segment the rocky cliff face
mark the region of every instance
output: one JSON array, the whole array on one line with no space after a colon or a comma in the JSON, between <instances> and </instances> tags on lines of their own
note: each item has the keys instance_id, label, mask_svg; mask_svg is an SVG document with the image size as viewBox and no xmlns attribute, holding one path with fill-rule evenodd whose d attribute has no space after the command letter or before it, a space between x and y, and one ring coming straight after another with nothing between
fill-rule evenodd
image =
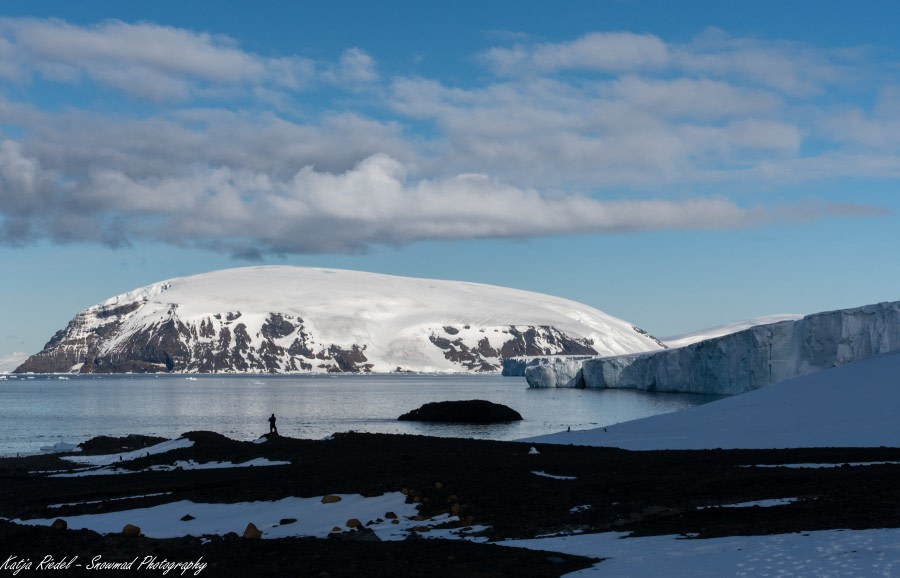
<instances>
[{"instance_id":1,"label":"rocky cliff face","mask_svg":"<svg viewBox=\"0 0 900 578\"><path fill-rule=\"evenodd\" d=\"M146 373L151 372L350 372L431 371L498 372L502 358L518 355L595 354L612 349L624 351L656 348L653 338L638 331L622 332L625 323L573 302L496 287L294 267L263 267L224 271L176 279L123 294L79 313L64 329L56 333L41 352L28 358L16 372ZM564 313L572 307L579 321Z\"/></svg>"},{"instance_id":2,"label":"rocky cliff face","mask_svg":"<svg viewBox=\"0 0 900 578\"><path fill-rule=\"evenodd\" d=\"M652 353L601 358L585 361L581 368L581 378L588 388L629 388L657 391L732 394L742 393L788 379L880 354L900 350L900 301L810 315L799 320L757 326L722 337L699 342L685 347Z\"/></svg>"}]
</instances>

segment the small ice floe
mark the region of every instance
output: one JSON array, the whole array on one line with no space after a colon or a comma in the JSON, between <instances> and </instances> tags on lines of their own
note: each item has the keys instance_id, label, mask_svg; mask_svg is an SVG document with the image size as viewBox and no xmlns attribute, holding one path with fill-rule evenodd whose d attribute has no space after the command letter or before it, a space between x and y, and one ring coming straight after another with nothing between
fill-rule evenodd
<instances>
[{"instance_id":1,"label":"small ice floe","mask_svg":"<svg viewBox=\"0 0 900 578\"><path fill-rule=\"evenodd\" d=\"M696 509L704 509L721 507L722 508L739 508L762 507L773 507L785 505L796 502L799 498L794 497L792 498L785 498L761 500L738 503L709 506L701 506Z\"/></svg>"},{"instance_id":2,"label":"small ice floe","mask_svg":"<svg viewBox=\"0 0 900 578\"><path fill-rule=\"evenodd\" d=\"M567 476L555 475L551 474L541 471L532 471L532 473L539 476L544 477L561 480L574 480L578 477L571 476Z\"/></svg>"},{"instance_id":3,"label":"small ice floe","mask_svg":"<svg viewBox=\"0 0 900 578\"><path fill-rule=\"evenodd\" d=\"M582 505L576 506L569 510L570 513L578 513L590 510L593 506L590 504L586 504Z\"/></svg>"},{"instance_id":4,"label":"small ice floe","mask_svg":"<svg viewBox=\"0 0 900 578\"><path fill-rule=\"evenodd\" d=\"M69 380L70 378L66 376L58 376L57 379L60 380Z\"/></svg>"},{"instance_id":5,"label":"small ice floe","mask_svg":"<svg viewBox=\"0 0 900 578\"><path fill-rule=\"evenodd\" d=\"M531 447L528 453L530 455L539 455L540 453L537 449L536 447Z\"/></svg>"},{"instance_id":6,"label":"small ice floe","mask_svg":"<svg viewBox=\"0 0 900 578\"><path fill-rule=\"evenodd\" d=\"M260 437L252 442L252 443L257 444L261 444L266 442L267 440L268 442L268 438L264 436L262 436Z\"/></svg>"},{"instance_id":7,"label":"small ice floe","mask_svg":"<svg viewBox=\"0 0 900 578\"><path fill-rule=\"evenodd\" d=\"M198 378L190 376L185 378L186 380L195 381L198 379Z\"/></svg>"}]
</instances>

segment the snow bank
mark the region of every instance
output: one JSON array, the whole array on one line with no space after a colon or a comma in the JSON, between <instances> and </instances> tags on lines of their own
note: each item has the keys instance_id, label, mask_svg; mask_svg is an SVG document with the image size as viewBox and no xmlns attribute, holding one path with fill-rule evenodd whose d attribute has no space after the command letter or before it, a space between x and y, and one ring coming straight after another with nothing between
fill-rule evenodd
<instances>
[{"instance_id":1,"label":"snow bank","mask_svg":"<svg viewBox=\"0 0 900 578\"><path fill-rule=\"evenodd\" d=\"M786 381L761 389L676 412L595 429L557 433L523 440L531 442L607 446L638 450L671 449L825 447L900 447L900 429L896 426L900 395L900 353L893 353L847 364L839 367Z\"/></svg>"},{"instance_id":2,"label":"snow bank","mask_svg":"<svg viewBox=\"0 0 900 578\"><path fill-rule=\"evenodd\" d=\"M761 536L743 536L703 539L687 539L682 536L660 536L628 538L622 533L586 534L536 539L496 542L498 545L552 551L575 555L608 558L592 567L566 576L607 576L688 578L738 576L891 576L900 568L900 530L895 529L821 531Z\"/></svg>"},{"instance_id":3,"label":"snow bank","mask_svg":"<svg viewBox=\"0 0 900 578\"><path fill-rule=\"evenodd\" d=\"M85 456L64 456L63 459L77 463L95 466L105 466L113 464L119 461L126 461L139 458L148 455L154 455L174 450L193 446L194 442L186 438L179 438L172 440L167 440L156 445L141 449L117 454Z\"/></svg>"}]
</instances>

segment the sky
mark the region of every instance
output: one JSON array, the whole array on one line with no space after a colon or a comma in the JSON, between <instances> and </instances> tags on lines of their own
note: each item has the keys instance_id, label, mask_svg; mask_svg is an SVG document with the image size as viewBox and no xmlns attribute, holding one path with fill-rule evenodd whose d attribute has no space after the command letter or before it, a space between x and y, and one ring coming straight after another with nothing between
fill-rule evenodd
<instances>
[{"instance_id":1,"label":"sky","mask_svg":"<svg viewBox=\"0 0 900 578\"><path fill-rule=\"evenodd\" d=\"M80 310L122 292L168 278L260 263L317 266L486 283L546 293L586 303L664 337L758 316L811 313L898 299L900 136L900 42L895 31L900 5L889 1L739 3L633 0L477 2L143 2L5 2L0 11L0 353L37 351Z\"/></svg>"}]
</instances>

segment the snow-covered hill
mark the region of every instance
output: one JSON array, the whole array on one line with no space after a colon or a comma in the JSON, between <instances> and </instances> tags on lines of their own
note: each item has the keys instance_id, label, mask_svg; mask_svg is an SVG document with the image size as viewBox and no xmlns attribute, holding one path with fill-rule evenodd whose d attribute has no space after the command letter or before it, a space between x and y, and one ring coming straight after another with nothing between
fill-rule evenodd
<instances>
[{"instance_id":1,"label":"snow-covered hill","mask_svg":"<svg viewBox=\"0 0 900 578\"><path fill-rule=\"evenodd\" d=\"M716 326L685 334L662 338L663 343L669 348L678 348L709 339L720 337L734 333L756 326L777 323L783 321L794 321L804 317L798 314L774 314Z\"/></svg>"},{"instance_id":2,"label":"snow-covered hill","mask_svg":"<svg viewBox=\"0 0 900 578\"><path fill-rule=\"evenodd\" d=\"M546 295L480 284L399 277L342 270L281 266L267 266L224 270L165 281L122 294L82 311L39 352L17 368L17 372L157 372L383 372L400 371L433 372L498 371L502 357L520 355L581 354L616 355L661 349L659 341L628 323L583 304Z\"/></svg>"}]
</instances>

